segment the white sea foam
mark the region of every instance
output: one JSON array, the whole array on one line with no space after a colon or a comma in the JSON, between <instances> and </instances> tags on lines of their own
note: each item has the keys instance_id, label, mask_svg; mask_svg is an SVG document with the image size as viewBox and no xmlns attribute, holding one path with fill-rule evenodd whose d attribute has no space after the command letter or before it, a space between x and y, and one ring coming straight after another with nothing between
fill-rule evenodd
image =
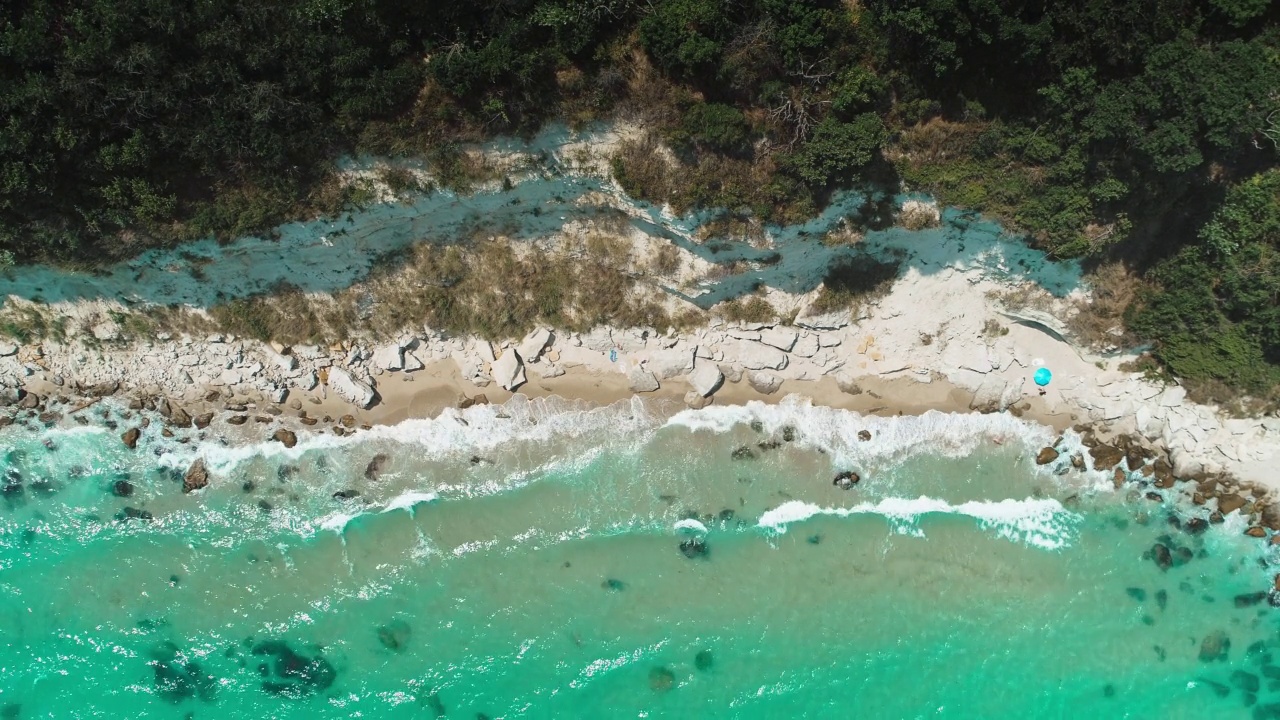
<instances>
[{"instance_id":1,"label":"white sea foam","mask_svg":"<svg viewBox=\"0 0 1280 720\"><path fill-rule=\"evenodd\" d=\"M678 531L688 532L698 534L705 534L709 531L704 524L694 519L683 519L674 523L674 529Z\"/></svg>"},{"instance_id":2,"label":"white sea foam","mask_svg":"<svg viewBox=\"0 0 1280 720\"><path fill-rule=\"evenodd\" d=\"M406 510L412 512L415 507L419 504L432 502L438 499L437 493L431 492L409 491L395 497L384 506L382 512L388 512L396 510Z\"/></svg>"},{"instance_id":3,"label":"white sea foam","mask_svg":"<svg viewBox=\"0 0 1280 720\"><path fill-rule=\"evenodd\" d=\"M819 515L846 517L857 515L875 515L887 518L898 532L923 536L919 522L925 515L961 515L976 519L983 528L995 532L999 537L1051 550L1062 548L1070 543L1074 535L1074 526L1080 517L1065 509L1058 501L1051 499L1006 499L998 501L971 501L955 505L936 499L922 496L916 499L902 498L887 498L874 503L864 503L848 508L824 507L801 501L790 501L763 514L757 525L774 533L785 533L789 525Z\"/></svg>"},{"instance_id":4,"label":"white sea foam","mask_svg":"<svg viewBox=\"0 0 1280 720\"><path fill-rule=\"evenodd\" d=\"M318 525L319 529L332 531L341 534L349 523L363 513L349 513L335 512L322 519Z\"/></svg>"},{"instance_id":5,"label":"white sea foam","mask_svg":"<svg viewBox=\"0 0 1280 720\"><path fill-rule=\"evenodd\" d=\"M788 426L795 429L798 443L826 449L838 464L852 464L872 458L893 459L926 451L954 458L968 455L977 447L994 443L1018 442L1028 446L1042 445L1055 437L1052 428L1021 420L1009 414L947 413L932 411L916 416L876 417L845 410L814 405L809 399L793 395L774 405L753 401L744 405L710 406L701 410L684 410L668 420L668 425L683 427L694 431L727 432L736 426L759 421L766 433L775 433ZM873 438L868 441L858 440L858 432L869 430Z\"/></svg>"}]
</instances>

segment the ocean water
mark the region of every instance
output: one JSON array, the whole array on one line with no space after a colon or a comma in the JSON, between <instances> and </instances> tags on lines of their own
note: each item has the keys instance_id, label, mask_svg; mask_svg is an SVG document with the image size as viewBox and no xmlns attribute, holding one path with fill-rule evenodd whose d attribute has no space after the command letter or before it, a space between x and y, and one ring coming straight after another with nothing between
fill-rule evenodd
<instances>
[{"instance_id":1,"label":"ocean water","mask_svg":"<svg viewBox=\"0 0 1280 720\"><path fill-rule=\"evenodd\" d=\"M1200 509L1113 490L1103 473L1035 467L1033 450L1055 439L1051 431L1004 415L929 415L881 419L794 402L676 412L637 401L591 411L566 402L516 400L345 437L308 436L295 447L160 438L154 422L134 452L122 447L116 428L4 429L5 486L0 513L0 718L1280 718L1280 638L1273 608L1256 594L1272 585L1268 544L1243 537L1239 517L1194 536L1170 524ZM212 485L194 496L181 494L181 472L198 454L211 469ZM1175 566L1163 571L1149 556L1157 541L1173 549ZM863 478L849 491L831 484L846 469ZM112 492L122 480L133 490L126 498Z\"/></svg>"}]
</instances>

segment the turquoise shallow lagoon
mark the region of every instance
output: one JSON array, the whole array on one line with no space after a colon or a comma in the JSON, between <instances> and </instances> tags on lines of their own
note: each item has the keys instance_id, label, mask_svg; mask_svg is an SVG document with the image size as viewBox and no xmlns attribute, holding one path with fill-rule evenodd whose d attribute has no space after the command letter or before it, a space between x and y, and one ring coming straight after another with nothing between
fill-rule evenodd
<instances>
[{"instance_id":1,"label":"turquoise shallow lagoon","mask_svg":"<svg viewBox=\"0 0 1280 720\"><path fill-rule=\"evenodd\" d=\"M670 413L636 402L600 409L516 400L504 407L479 407L344 438L307 437L295 448L145 438L132 452L107 428L3 430L5 487L0 517L0 714L4 718L1067 718L1280 718L1280 641L1274 611L1259 593L1272 583L1266 544L1244 538L1237 517L1197 535L1176 527L1194 509L1112 493L1109 480L1086 471L1053 476L1030 459L1051 433L1006 415L868 418L793 402ZM182 495L180 474L197 455L204 457L214 481L202 493ZM851 491L832 486L834 473L852 468L864 477ZM1174 566L1164 571L1149 556L1157 541L1173 549Z\"/></svg>"}]
</instances>

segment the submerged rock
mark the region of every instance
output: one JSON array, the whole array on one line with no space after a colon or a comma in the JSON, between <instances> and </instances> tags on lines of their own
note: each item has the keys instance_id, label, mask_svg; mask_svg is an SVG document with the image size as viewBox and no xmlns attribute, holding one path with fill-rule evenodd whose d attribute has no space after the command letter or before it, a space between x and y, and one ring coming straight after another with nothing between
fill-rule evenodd
<instances>
[{"instance_id":1,"label":"submerged rock","mask_svg":"<svg viewBox=\"0 0 1280 720\"><path fill-rule=\"evenodd\" d=\"M379 453L372 458L366 466L364 473L365 479L372 481L377 480L384 466L389 459L386 454Z\"/></svg>"},{"instance_id":2,"label":"submerged rock","mask_svg":"<svg viewBox=\"0 0 1280 720\"><path fill-rule=\"evenodd\" d=\"M671 690L675 684L675 676L673 672L665 667L657 667L650 670L649 675L649 684L652 691L659 692L665 692Z\"/></svg>"},{"instance_id":3,"label":"submerged rock","mask_svg":"<svg viewBox=\"0 0 1280 720\"><path fill-rule=\"evenodd\" d=\"M746 446L741 446L732 451L731 456L731 460L752 460L756 459L756 455L752 449Z\"/></svg>"},{"instance_id":4,"label":"submerged rock","mask_svg":"<svg viewBox=\"0 0 1280 720\"><path fill-rule=\"evenodd\" d=\"M1164 611L1167 605L1168 597L1168 593L1162 589L1155 592L1155 598L1157 605L1161 611Z\"/></svg>"},{"instance_id":5,"label":"submerged rock","mask_svg":"<svg viewBox=\"0 0 1280 720\"><path fill-rule=\"evenodd\" d=\"M1171 551L1167 546L1161 543L1155 543L1151 550L1152 560L1163 570L1167 570L1174 565Z\"/></svg>"},{"instance_id":6,"label":"submerged rock","mask_svg":"<svg viewBox=\"0 0 1280 720\"><path fill-rule=\"evenodd\" d=\"M682 554L687 558L693 559L700 558L706 559L709 554L709 548L706 542L700 538L690 538L680 542L679 547Z\"/></svg>"},{"instance_id":7,"label":"submerged rock","mask_svg":"<svg viewBox=\"0 0 1280 720\"><path fill-rule=\"evenodd\" d=\"M1260 679L1257 675L1243 670L1236 670L1231 675L1231 683L1236 687L1247 692L1254 693L1258 692L1261 687Z\"/></svg>"},{"instance_id":8,"label":"submerged rock","mask_svg":"<svg viewBox=\"0 0 1280 720\"><path fill-rule=\"evenodd\" d=\"M626 582L613 578L609 578L601 583L601 587L604 589L615 592L624 590L626 587Z\"/></svg>"},{"instance_id":9,"label":"submerged rock","mask_svg":"<svg viewBox=\"0 0 1280 720\"><path fill-rule=\"evenodd\" d=\"M1256 605L1267 599L1268 593L1265 591L1256 592L1236 595L1234 598L1234 606L1238 608L1244 608Z\"/></svg>"},{"instance_id":10,"label":"submerged rock","mask_svg":"<svg viewBox=\"0 0 1280 720\"><path fill-rule=\"evenodd\" d=\"M695 656L694 663L697 670L705 672L710 670L714 665L714 658L711 650L700 650Z\"/></svg>"},{"instance_id":11,"label":"submerged rock","mask_svg":"<svg viewBox=\"0 0 1280 720\"><path fill-rule=\"evenodd\" d=\"M1126 594L1130 597L1139 602L1145 601L1147 593L1144 589L1135 587L1126 588Z\"/></svg>"},{"instance_id":12,"label":"submerged rock","mask_svg":"<svg viewBox=\"0 0 1280 720\"><path fill-rule=\"evenodd\" d=\"M1222 631L1215 631L1203 638L1199 652L1200 661L1205 662L1226 661L1231 645L1228 635Z\"/></svg>"},{"instance_id":13,"label":"submerged rock","mask_svg":"<svg viewBox=\"0 0 1280 720\"><path fill-rule=\"evenodd\" d=\"M437 691L429 694L425 700L426 706L431 709L437 719L443 717L447 714L447 710Z\"/></svg>"},{"instance_id":14,"label":"submerged rock","mask_svg":"<svg viewBox=\"0 0 1280 720\"><path fill-rule=\"evenodd\" d=\"M383 647L396 652L402 651L406 646L411 636L411 629L407 622L400 620L395 620L378 628L377 633L378 640Z\"/></svg>"},{"instance_id":15,"label":"submerged rock","mask_svg":"<svg viewBox=\"0 0 1280 720\"><path fill-rule=\"evenodd\" d=\"M134 488L129 481L122 479L114 482L112 486L112 494L117 497L128 497L133 494Z\"/></svg>"}]
</instances>

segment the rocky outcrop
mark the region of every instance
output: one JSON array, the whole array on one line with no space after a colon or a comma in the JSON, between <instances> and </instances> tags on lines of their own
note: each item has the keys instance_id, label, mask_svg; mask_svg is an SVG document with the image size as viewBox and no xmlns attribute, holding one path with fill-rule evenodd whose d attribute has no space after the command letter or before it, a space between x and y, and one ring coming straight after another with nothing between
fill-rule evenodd
<instances>
[{"instance_id":1,"label":"rocky outcrop","mask_svg":"<svg viewBox=\"0 0 1280 720\"><path fill-rule=\"evenodd\" d=\"M126 430L122 435L122 440L125 446L132 450L135 449L141 435L141 430L137 427Z\"/></svg>"},{"instance_id":2,"label":"rocky outcrop","mask_svg":"<svg viewBox=\"0 0 1280 720\"><path fill-rule=\"evenodd\" d=\"M706 362L700 362L695 366L694 370L688 377L689 384L698 395L705 397L712 395L723 384L724 376L716 365Z\"/></svg>"},{"instance_id":3,"label":"rocky outcrop","mask_svg":"<svg viewBox=\"0 0 1280 720\"><path fill-rule=\"evenodd\" d=\"M492 364L491 373L494 381L505 390L512 391L525 383L527 379L523 363L519 354L514 348L509 348Z\"/></svg>"},{"instance_id":4,"label":"rocky outcrop","mask_svg":"<svg viewBox=\"0 0 1280 720\"><path fill-rule=\"evenodd\" d=\"M345 401L360 408L367 408L374 404L376 396L374 389L368 384L355 378L348 370L336 366L329 368L328 386Z\"/></svg>"},{"instance_id":5,"label":"rocky outcrop","mask_svg":"<svg viewBox=\"0 0 1280 720\"><path fill-rule=\"evenodd\" d=\"M545 328L540 328L533 331L522 340L517 349L520 357L531 363L537 362L544 350L552 340L552 334L550 330Z\"/></svg>"},{"instance_id":6,"label":"rocky outcrop","mask_svg":"<svg viewBox=\"0 0 1280 720\"><path fill-rule=\"evenodd\" d=\"M639 393L646 392L653 392L659 389L659 382L655 375L641 367L635 367L628 374L629 388L631 392Z\"/></svg>"},{"instance_id":7,"label":"rocky outcrop","mask_svg":"<svg viewBox=\"0 0 1280 720\"><path fill-rule=\"evenodd\" d=\"M754 371L747 376L750 387L757 392L765 395L769 395L778 391L782 384L782 379L776 375L765 371Z\"/></svg>"},{"instance_id":8,"label":"rocky outcrop","mask_svg":"<svg viewBox=\"0 0 1280 720\"><path fill-rule=\"evenodd\" d=\"M287 448L293 448L297 443L297 436L293 431L281 428L275 431L272 436L272 439L279 442Z\"/></svg>"},{"instance_id":9,"label":"rocky outcrop","mask_svg":"<svg viewBox=\"0 0 1280 720\"><path fill-rule=\"evenodd\" d=\"M183 493L189 493L201 489L207 486L209 481L208 474L203 459L197 459L188 469L184 475L183 484Z\"/></svg>"},{"instance_id":10,"label":"rocky outcrop","mask_svg":"<svg viewBox=\"0 0 1280 720\"><path fill-rule=\"evenodd\" d=\"M1036 465L1047 465L1057 460L1060 454L1057 450L1052 447L1043 447L1037 454L1035 459Z\"/></svg>"}]
</instances>

